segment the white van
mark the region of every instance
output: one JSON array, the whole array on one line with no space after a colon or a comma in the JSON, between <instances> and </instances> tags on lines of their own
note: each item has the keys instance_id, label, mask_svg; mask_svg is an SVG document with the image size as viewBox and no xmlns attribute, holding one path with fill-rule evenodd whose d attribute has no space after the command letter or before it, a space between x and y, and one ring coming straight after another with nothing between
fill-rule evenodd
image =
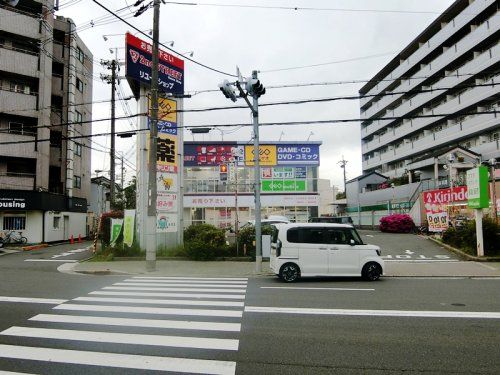
<instances>
[{"instance_id":1,"label":"white van","mask_svg":"<svg viewBox=\"0 0 500 375\"><path fill-rule=\"evenodd\" d=\"M345 224L313 223L293 223L291 224L274 224L275 230L272 238L270 264L271 269L285 282L292 282L303 276L360 276L367 280L373 281L378 279L383 274L384 264L379 246L364 244L356 230L353 226Z\"/></svg>"}]
</instances>

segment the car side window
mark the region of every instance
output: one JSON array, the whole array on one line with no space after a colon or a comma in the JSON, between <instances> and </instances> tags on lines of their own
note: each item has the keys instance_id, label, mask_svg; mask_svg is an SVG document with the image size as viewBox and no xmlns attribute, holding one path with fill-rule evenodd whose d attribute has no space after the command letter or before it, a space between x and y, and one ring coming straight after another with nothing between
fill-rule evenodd
<instances>
[{"instance_id":1,"label":"car side window","mask_svg":"<svg viewBox=\"0 0 500 375\"><path fill-rule=\"evenodd\" d=\"M329 229L328 228L326 237L327 237L328 244L349 244L350 237L348 236L348 232L347 232L342 229Z\"/></svg>"},{"instance_id":2,"label":"car side window","mask_svg":"<svg viewBox=\"0 0 500 375\"><path fill-rule=\"evenodd\" d=\"M299 232L297 228L293 228L295 229L289 229L287 232L287 241L291 243L297 243L299 242L299 238L298 234Z\"/></svg>"},{"instance_id":3,"label":"car side window","mask_svg":"<svg viewBox=\"0 0 500 375\"><path fill-rule=\"evenodd\" d=\"M325 232L323 228L300 228L299 233L299 242L301 243L320 244L325 243L324 236L324 232Z\"/></svg>"}]
</instances>

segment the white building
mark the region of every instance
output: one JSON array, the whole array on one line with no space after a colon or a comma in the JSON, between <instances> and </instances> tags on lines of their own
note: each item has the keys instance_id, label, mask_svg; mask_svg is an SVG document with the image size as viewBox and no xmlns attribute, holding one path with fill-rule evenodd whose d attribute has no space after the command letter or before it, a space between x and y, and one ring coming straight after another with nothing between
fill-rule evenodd
<instances>
[{"instance_id":1,"label":"white building","mask_svg":"<svg viewBox=\"0 0 500 375\"><path fill-rule=\"evenodd\" d=\"M497 0L457 0L364 86L361 90L360 110L362 119L361 135L362 139L363 174L377 171L391 178L409 175L411 182L426 179L440 180L449 174L443 167L447 162L446 158L438 160L439 151L458 146L480 155L481 160L500 157L500 114L495 112L499 110L500 79L499 69L500 65L500 14Z\"/></svg>"}]
</instances>

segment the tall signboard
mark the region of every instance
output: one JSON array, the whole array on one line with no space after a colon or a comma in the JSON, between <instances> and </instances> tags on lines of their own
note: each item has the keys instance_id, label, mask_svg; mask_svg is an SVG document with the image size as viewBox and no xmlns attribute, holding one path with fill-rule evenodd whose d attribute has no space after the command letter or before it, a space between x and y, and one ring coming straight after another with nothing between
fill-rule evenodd
<instances>
[{"instance_id":1,"label":"tall signboard","mask_svg":"<svg viewBox=\"0 0 500 375\"><path fill-rule=\"evenodd\" d=\"M138 98L140 84L150 86L152 75L152 45L136 37L129 33L126 33L126 76L134 94ZM160 49L159 54L158 88L160 92L164 92L180 94L184 94L184 61Z\"/></svg>"},{"instance_id":2,"label":"tall signboard","mask_svg":"<svg viewBox=\"0 0 500 375\"><path fill-rule=\"evenodd\" d=\"M488 169L484 166L480 166L467 171L468 204L468 207L477 209L481 208L485 208L489 207L488 184Z\"/></svg>"},{"instance_id":3,"label":"tall signboard","mask_svg":"<svg viewBox=\"0 0 500 375\"><path fill-rule=\"evenodd\" d=\"M488 169L484 166L480 166L467 171L468 202L468 207L474 208L475 214L476 230L477 248L477 256L484 256L484 248L482 224L483 213L481 209L489 207L488 186Z\"/></svg>"}]
</instances>

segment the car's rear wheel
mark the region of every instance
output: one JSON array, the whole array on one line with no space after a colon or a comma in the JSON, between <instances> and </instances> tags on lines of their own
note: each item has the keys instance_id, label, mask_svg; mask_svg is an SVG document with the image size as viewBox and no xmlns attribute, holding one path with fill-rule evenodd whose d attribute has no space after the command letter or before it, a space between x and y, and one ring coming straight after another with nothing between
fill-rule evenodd
<instances>
[{"instance_id":1,"label":"car's rear wheel","mask_svg":"<svg viewBox=\"0 0 500 375\"><path fill-rule=\"evenodd\" d=\"M366 263L362 270L361 274L363 279L369 281L375 281L379 279L382 273L382 269L380 265L374 262Z\"/></svg>"},{"instance_id":2,"label":"car's rear wheel","mask_svg":"<svg viewBox=\"0 0 500 375\"><path fill-rule=\"evenodd\" d=\"M279 276L283 281L288 282L293 282L299 279L300 277L300 269L297 264L291 263L285 263L281 268L279 274Z\"/></svg>"}]
</instances>

